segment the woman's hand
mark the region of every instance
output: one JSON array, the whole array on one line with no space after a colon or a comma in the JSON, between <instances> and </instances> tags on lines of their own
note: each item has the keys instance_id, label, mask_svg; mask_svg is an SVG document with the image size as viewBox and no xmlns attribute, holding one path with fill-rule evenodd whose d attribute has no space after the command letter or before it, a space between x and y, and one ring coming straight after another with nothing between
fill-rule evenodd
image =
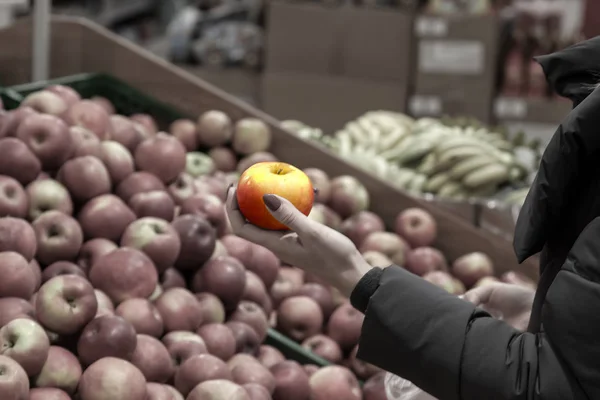
<instances>
[{"instance_id":1,"label":"woman's hand","mask_svg":"<svg viewBox=\"0 0 600 400\"><path fill-rule=\"evenodd\" d=\"M353 243L344 235L328 227L310 219L297 210L287 199L274 195L265 195L263 198L267 208L276 219L291 229L291 231L269 231L261 229L247 222L239 210L236 198L236 189L232 187L228 189L226 205L227 214L234 234L269 249L285 262L289 264L300 268L319 277L338 289L344 295L348 297L360 279L372 268L364 259Z\"/></svg>"},{"instance_id":2,"label":"woman's hand","mask_svg":"<svg viewBox=\"0 0 600 400\"><path fill-rule=\"evenodd\" d=\"M525 287L517 285L501 283L495 283L473 289L464 294L464 298L479 307L490 313L493 317L504 320L508 324L521 331L526 331L529 322L533 301L535 294L535 290Z\"/></svg>"}]
</instances>

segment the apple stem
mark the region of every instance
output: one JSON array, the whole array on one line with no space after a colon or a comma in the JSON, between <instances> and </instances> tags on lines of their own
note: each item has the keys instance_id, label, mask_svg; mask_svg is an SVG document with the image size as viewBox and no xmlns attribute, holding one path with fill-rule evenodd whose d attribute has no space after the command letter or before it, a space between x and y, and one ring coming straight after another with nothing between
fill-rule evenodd
<instances>
[{"instance_id":1,"label":"apple stem","mask_svg":"<svg viewBox=\"0 0 600 400\"><path fill-rule=\"evenodd\" d=\"M277 173L277 174L281 174L283 171L283 169L279 169Z\"/></svg>"}]
</instances>

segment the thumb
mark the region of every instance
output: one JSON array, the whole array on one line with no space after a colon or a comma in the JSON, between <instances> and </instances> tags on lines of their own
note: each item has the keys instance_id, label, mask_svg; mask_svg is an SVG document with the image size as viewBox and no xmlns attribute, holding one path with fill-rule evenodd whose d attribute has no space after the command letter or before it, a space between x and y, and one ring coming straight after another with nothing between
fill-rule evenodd
<instances>
[{"instance_id":1,"label":"thumb","mask_svg":"<svg viewBox=\"0 0 600 400\"><path fill-rule=\"evenodd\" d=\"M464 294L464 299L468 301L477 306L487 303L490 299L494 289L494 287L490 285L485 285L480 287L470 290Z\"/></svg>"},{"instance_id":2,"label":"thumb","mask_svg":"<svg viewBox=\"0 0 600 400\"><path fill-rule=\"evenodd\" d=\"M283 197L271 194L263 195L263 200L267 208L274 218L292 230L299 234L308 232L310 228L310 219L300 212L293 204Z\"/></svg>"}]
</instances>

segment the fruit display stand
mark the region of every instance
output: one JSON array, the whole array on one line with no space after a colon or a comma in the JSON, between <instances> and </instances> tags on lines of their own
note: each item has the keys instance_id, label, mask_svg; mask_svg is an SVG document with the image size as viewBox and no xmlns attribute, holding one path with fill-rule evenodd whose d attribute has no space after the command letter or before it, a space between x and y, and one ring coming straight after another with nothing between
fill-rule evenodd
<instances>
[{"instance_id":1,"label":"fruit display stand","mask_svg":"<svg viewBox=\"0 0 600 400\"><path fill-rule=\"evenodd\" d=\"M221 109L235 120L245 117L257 117L269 124L273 132L271 152L281 159L302 168L311 167L320 168L333 176L349 174L354 176L362 182L375 200L370 208L390 225L400 210L411 207L422 207L432 213L438 222L439 238L436 246L452 260L470 251L482 251L490 256L501 273L508 270L520 270L530 277L537 278L536 260L530 260L519 267L510 243L493 234L482 232L467 222L446 211L403 194L378 178L347 163L331 153L301 139L281 128L276 119L238 100L217 88L201 80L93 23L83 19L66 17L53 17L51 42L53 50L50 62L50 76L55 77L83 73L106 73L175 108L186 115L198 115L209 109ZM16 83L29 81L30 66L31 28L28 21L22 21L0 34L0 47L11 48L11 54L0 54L0 74L9 77Z\"/></svg>"}]
</instances>

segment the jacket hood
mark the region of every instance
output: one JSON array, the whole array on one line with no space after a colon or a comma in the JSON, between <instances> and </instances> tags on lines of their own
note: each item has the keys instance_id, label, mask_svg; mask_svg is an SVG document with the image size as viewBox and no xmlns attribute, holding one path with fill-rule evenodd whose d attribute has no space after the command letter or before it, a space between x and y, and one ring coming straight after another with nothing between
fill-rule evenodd
<instances>
[{"instance_id":1,"label":"jacket hood","mask_svg":"<svg viewBox=\"0 0 600 400\"><path fill-rule=\"evenodd\" d=\"M555 53L537 58L543 69L549 83L557 93L573 101L574 108L558 127L543 155L539 170L517 220L513 244L517 259L521 262L546 248L540 267L543 272L546 265L561 265L576 239L587 224L600 214L600 89L593 89L600 80L600 37L596 37Z\"/></svg>"}]
</instances>

